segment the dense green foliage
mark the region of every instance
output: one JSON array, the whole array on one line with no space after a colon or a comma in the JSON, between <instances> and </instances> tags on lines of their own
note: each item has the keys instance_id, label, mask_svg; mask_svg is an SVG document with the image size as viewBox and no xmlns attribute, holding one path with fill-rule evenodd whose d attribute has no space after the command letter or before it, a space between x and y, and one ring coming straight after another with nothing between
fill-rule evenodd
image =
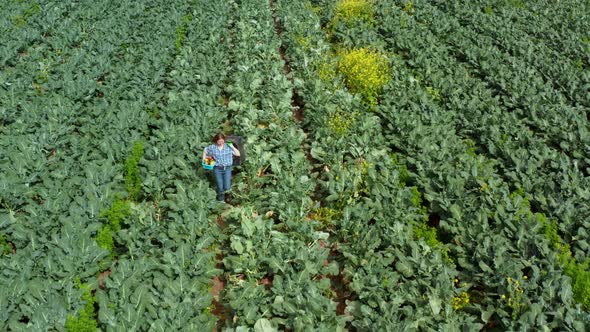
<instances>
[{"instance_id":1,"label":"dense green foliage","mask_svg":"<svg viewBox=\"0 0 590 332\"><path fill-rule=\"evenodd\" d=\"M109 225L115 232L121 230L121 222L131 214L129 201L123 199L119 196L116 196L115 200L112 204L110 208L101 212L100 216L106 218Z\"/></svg>"},{"instance_id":2,"label":"dense green foliage","mask_svg":"<svg viewBox=\"0 0 590 332\"><path fill-rule=\"evenodd\" d=\"M85 303L83 307L76 316L69 315L66 320L65 327L67 332L94 332L98 330L97 322L95 318L95 314L94 305L97 299L91 294L91 290L86 286L82 295L82 299Z\"/></svg>"},{"instance_id":3,"label":"dense green foliage","mask_svg":"<svg viewBox=\"0 0 590 332\"><path fill-rule=\"evenodd\" d=\"M136 201L139 199L139 195L141 190L142 181L139 172L139 162L142 157L144 153L144 148L142 142L138 141L133 144L132 150L130 154L125 161L125 170L126 188L128 193L131 200Z\"/></svg>"},{"instance_id":4,"label":"dense green foliage","mask_svg":"<svg viewBox=\"0 0 590 332\"><path fill-rule=\"evenodd\" d=\"M585 331L590 329L590 240L590 158L590 94L590 4L586 1L344 0L116 1L112 0L42 1L0 1L0 254L0 330L17 331L213 331L363 331L367 330L482 331ZM200 154L215 131L243 136L249 159L235 168L229 204L216 203L213 177L200 166Z\"/></svg>"},{"instance_id":5,"label":"dense green foliage","mask_svg":"<svg viewBox=\"0 0 590 332\"><path fill-rule=\"evenodd\" d=\"M582 262L578 262L574 257L571 257L570 246L564 242L558 234L557 223L556 221L550 221L542 214L537 213L536 216L539 221L543 226L545 236L550 244L555 250L563 267L564 272L572 279L572 289L575 298L586 310L590 310L590 271L589 262L587 258Z\"/></svg>"},{"instance_id":6,"label":"dense green foliage","mask_svg":"<svg viewBox=\"0 0 590 332\"><path fill-rule=\"evenodd\" d=\"M186 14L188 15L183 16L181 21L179 25L177 25L176 30L176 35L175 46L177 51L180 52L182 48L184 42L186 38L187 30L188 26L189 25L193 18L191 14Z\"/></svg>"},{"instance_id":7,"label":"dense green foliage","mask_svg":"<svg viewBox=\"0 0 590 332\"><path fill-rule=\"evenodd\" d=\"M114 248L113 231L110 225L103 225L99 230L96 237L96 240L99 246L104 249L110 252L112 252Z\"/></svg>"},{"instance_id":8,"label":"dense green foliage","mask_svg":"<svg viewBox=\"0 0 590 332\"><path fill-rule=\"evenodd\" d=\"M586 310L590 310L590 271L588 262L581 264L573 260L569 260L564 267L564 271L572 280L572 289L575 298Z\"/></svg>"},{"instance_id":9,"label":"dense green foliage","mask_svg":"<svg viewBox=\"0 0 590 332\"><path fill-rule=\"evenodd\" d=\"M10 244L6 238L5 235L0 235L0 251L2 254L3 255L7 255L11 252L11 248L12 249Z\"/></svg>"}]
</instances>

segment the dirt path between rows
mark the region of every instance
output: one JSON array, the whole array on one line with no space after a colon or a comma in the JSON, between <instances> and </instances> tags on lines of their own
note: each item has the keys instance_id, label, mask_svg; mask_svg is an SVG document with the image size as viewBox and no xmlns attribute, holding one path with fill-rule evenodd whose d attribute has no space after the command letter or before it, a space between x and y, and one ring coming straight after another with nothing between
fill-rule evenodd
<instances>
[{"instance_id":1,"label":"dirt path between rows","mask_svg":"<svg viewBox=\"0 0 590 332\"><path fill-rule=\"evenodd\" d=\"M212 284L211 295L213 296L211 313L219 318L213 332L221 331L224 323L227 319L229 314L226 308L223 304L221 300L221 294L225 287L225 279L223 275L219 276L215 276L212 280ZM216 221L218 226L222 232L227 228L223 216L220 215ZM221 252L217 254L216 259L217 261L216 268L223 270L223 255Z\"/></svg>"}]
</instances>

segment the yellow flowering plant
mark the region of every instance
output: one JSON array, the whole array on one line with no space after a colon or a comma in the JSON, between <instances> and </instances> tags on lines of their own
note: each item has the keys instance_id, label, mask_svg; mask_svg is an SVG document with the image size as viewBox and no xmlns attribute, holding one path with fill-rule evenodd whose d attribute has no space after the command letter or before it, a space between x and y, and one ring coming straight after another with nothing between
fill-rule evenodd
<instances>
[{"instance_id":1,"label":"yellow flowering plant","mask_svg":"<svg viewBox=\"0 0 590 332\"><path fill-rule=\"evenodd\" d=\"M514 279L510 277L506 277L507 287L507 294L502 294L501 299L507 303L508 307L513 308L512 315L512 319L517 319L520 314L527 306L527 300L524 296L525 290L518 278Z\"/></svg>"},{"instance_id":2,"label":"yellow flowering plant","mask_svg":"<svg viewBox=\"0 0 590 332\"><path fill-rule=\"evenodd\" d=\"M337 68L335 61L328 57L324 57L324 58L317 62L317 73L319 78L325 83L329 84L333 84L334 81L337 75L336 66Z\"/></svg>"},{"instance_id":3,"label":"yellow flowering plant","mask_svg":"<svg viewBox=\"0 0 590 332\"><path fill-rule=\"evenodd\" d=\"M351 113L346 112L340 109L328 115L327 126L333 134L337 136L341 136L347 133L350 129L356 119L357 114L355 112Z\"/></svg>"},{"instance_id":4,"label":"yellow flowering plant","mask_svg":"<svg viewBox=\"0 0 590 332\"><path fill-rule=\"evenodd\" d=\"M463 309L466 306L470 303L470 297L468 293L464 291L458 295L453 297L452 302L453 308L455 311Z\"/></svg>"},{"instance_id":5,"label":"yellow flowering plant","mask_svg":"<svg viewBox=\"0 0 590 332\"><path fill-rule=\"evenodd\" d=\"M377 105L378 96L385 85L389 82L391 73L388 58L379 52L368 48L359 48L357 49L341 51L338 63L338 71L342 76L347 87L351 92L360 94L363 100L372 105Z\"/></svg>"},{"instance_id":6,"label":"yellow flowering plant","mask_svg":"<svg viewBox=\"0 0 590 332\"><path fill-rule=\"evenodd\" d=\"M342 212L328 207L320 207L313 210L310 215L311 218L318 221L324 227L330 227L333 225L333 221L342 218Z\"/></svg>"},{"instance_id":7,"label":"yellow flowering plant","mask_svg":"<svg viewBox=\"0 0 590 332\"><path fill-rule=\"evenodd\" d=\"M373 6L371 2L366 0L342 0L336 5L334 18L334 22L344 21L345 22L349 22L355 20L362 20L372 23L374 15L374 11Z\"/></svg>"}]
</instances>

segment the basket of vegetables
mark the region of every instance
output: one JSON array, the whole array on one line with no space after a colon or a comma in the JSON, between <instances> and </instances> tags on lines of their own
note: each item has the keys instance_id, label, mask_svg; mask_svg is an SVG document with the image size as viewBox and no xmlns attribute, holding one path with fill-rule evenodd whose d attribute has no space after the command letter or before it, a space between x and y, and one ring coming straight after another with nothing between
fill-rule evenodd
<instances>
[{"instance_id":1,"label":"basket of vegetables","mask_svg":"<svg viewBox=\"0 0 590 332\"><path fill-rule=\"evenodd\" d=\"M206 158L202 163L203 168L207 170L213 170L213 169L215 165L215 159L212 157L210 156Z\"/></svg>"}]
</instances>

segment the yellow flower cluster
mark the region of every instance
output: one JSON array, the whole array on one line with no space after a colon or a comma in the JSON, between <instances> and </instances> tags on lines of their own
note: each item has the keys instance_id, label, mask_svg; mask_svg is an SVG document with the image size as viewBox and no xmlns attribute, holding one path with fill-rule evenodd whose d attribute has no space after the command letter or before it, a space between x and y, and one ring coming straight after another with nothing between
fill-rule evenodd
<instances>
[{"instance_id":1,"label":"yellow flower cluster","mask_svg":"<svg viewBox=\"0 0 590 332\"><path fill-rule=\"evenodd\" d=\"M387 57L381 54L377 51L366 48L357 49L342 51L338 65L338 70L343 76L346 85L350 91L359 94L371 105L376 105L378 96L384 86L388 83L391 74Z\"/></svg>"},{"instance_id":2,"label":"yellow flower cluster","mask_svg":"<svg viewBox=\"0 0 590 332\"><path fill-rule=\"evenodd\" d=\"M367 174L368 176L369 169L373 167L374 165L366 160L367 159L358 159L357 161L356 168L358 171L363 181L366 180Z\"/></svg>"},{"instance_id":3,"label":"yellow flower cluster","mask_svg":"<svg viewBox=\"0 0 590 332\"><path fill-rule=\"evenodd\" d=\"M409 14L414 12L414 7L413 2L409 1L404 6L402 10L407 13L409 13Z\"/></svg>"},{"instance_id":4,"label":"yellow flower cluster","mask_svg":"<svg viewBox=\"0 0 590 332\"><path fill-rule=\"evenodd\" d=\"M331 84L334 80L336 76L336 67L334 63L329 60L321 60L323 61L318 64L318 75L320 79L324 82L329 83Z\"/></svg>"},{"instance_id":5,"label":"yellow flower cluster","mask_svg":"<svg viewBox=\"0 0 590 332\"><path fill-rule=\"evenodd\" d=\"M359 19L371 22L373 21L374 11L373 7L370 1L364 0L343 0L336 4L334 21L338 21L341 20L346 22Z\"/></svg>"},{"instance_id":6,"label":"yellow flower cluster","mask_svg":"<svg viewBox=\"0 0 590 332\"><path fill-rule=\"evenodd\" d=\"M314 5L308 0L304 5L304 6L307 11L315 13L316 15L320 15L320 14L322 11L322 7Z\"/></svg>"},{"instance_id":7,"label":"yellow flower cluster","mask_svg":"<svg viewBox=\"0 0 590 332\"><path fill-rule=\"evenodd\" d=\"M367 181L370 167L371 169L374 165L373 164L364 159L358 159L356 166L357 178L358 180L354 197L361 193L369 194L369 189Z\"/></svg>"},{"instance_id":8,"label":"yellow flower cluster","mask_svg":"<svg viewBox=\"0 0 590 332\"><path fill-rule=\"evenodd\" d=\"M332 133L338 136L341 136L347 133L351 126L354 122L355 118L355 114L347 113L339 109L338 111L329 116L328 123L328 127Z\"/></svg>"},{"instance_id":9,"label":"yellow flower cluster","mask_svg":"<svg viewBox=\"0 0 590 332\"><path fill-rule=\"evenodd\" d=\"M513 319L516 319L520 313L526 306L523 296L524 294L524 288L520 284L519 280L513 279L511 277L507 277L506 279L508 283L508 297L504 293L501 297L502 300L507 301L508 306L513 309L512 316ZM525 275L522 279L526 280L529 278Z\"/></svg>"},{"instance_id":10,"label":"yellow flower cluster","mask_svg":"<svg viewBox=\"0 0 590 332\"><path fill-rule=\"evenodd\" d=\"M460 310L470 303L470 297L468 293L467 292L463 292L457 296L453 297L452 303L453 305L453 309L456 310Z\"/></svg>"},{"instance_id":11,"label":"yellow flower cluster","mask_svg":"<svg viewBox=\"0 0 590 332\"><path fill-rule=\"evenodd\" d=\"M298 35L293 39L295 39L295 43L296 43L304 49L307 50L309 49L311 45L311 41L309 37L302 35Z\"/></svg>"},{"instance_id":12,"label":"yellow flower cluster","mask_svg":"<svg viewBox=\"0 0 590 332\"><path fill-rule=\"evenodd\" d=\"M337 210L326 207L320 207L316 209L311 213L311 218L321 223L324 227L328 227L332 225L333 221L333 220L341 218L341 212L337 211Z\"/></svg>"},{"instance_id":13,"label":"yellow flower cluster","mask_svg":"<svg viewBox=\"0 0 590 332\"><path fill-rule=\"evenodd\" d=\"M440 94L440 90L429 86L427 86L426 89L427 94L429 95L432 100L436 102L440 102L442 99L441 95Z\"/></svg>"}]
</instances>

